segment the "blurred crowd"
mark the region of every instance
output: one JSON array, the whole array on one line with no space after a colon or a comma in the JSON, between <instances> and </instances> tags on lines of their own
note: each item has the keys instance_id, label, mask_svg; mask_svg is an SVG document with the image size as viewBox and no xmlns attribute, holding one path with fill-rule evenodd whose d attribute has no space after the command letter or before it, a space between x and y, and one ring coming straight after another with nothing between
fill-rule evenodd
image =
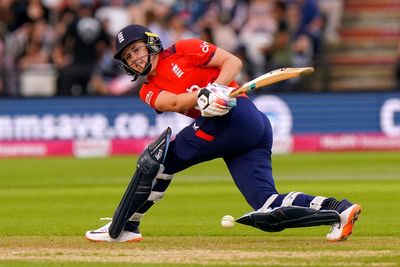
<instances>
[{"instance_id":1,"label":"blurred crowd","mask_svg":"<svg viewBox=\"0 0 400 267\"><path fill-rule=\"evenodd\" d=\"M238 82L244 82L277 67L314 65L325 42L333 43L338 42L337 30L340 25L343 0L147 0L0 0L0 96L42 96L116 95L135 94L143 80L139 79L132 84L130 77L123 74L113 59L114 43L113 39L119 29L131 23L143 24L160 35L164 48L168 47L179 39L198 38L208 41L236 55L242 59L244 66Z\"/></svg>"}]
</instances>

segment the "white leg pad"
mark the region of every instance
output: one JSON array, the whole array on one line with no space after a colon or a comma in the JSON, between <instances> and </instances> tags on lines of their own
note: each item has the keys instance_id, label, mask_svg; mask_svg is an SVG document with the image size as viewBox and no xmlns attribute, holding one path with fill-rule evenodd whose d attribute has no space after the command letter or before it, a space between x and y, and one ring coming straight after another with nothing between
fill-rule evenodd
<instances>
[{"instance_id":1,"label":"white leg pad","mask_svg":"<svg viewBox=\"0 0 400 267\"><path fill-rule=\"evenodd\" d=\"M154 203L160 200L164 195L167 188L168 187L166 187L163 192L155 191L151 191L151 192L147 200L147 203L150 202ZM162 172L165 168L162 166L159 173L157 174L156 178L153 183L153 189L157 182L157 181L162 182L162 180L171 180L174 176L173 174L171 175L163 173ZM140 221L144 215L148 208L150 208L152 204L145 210L146 211L140 209L138 210L144 213L135 212L132 216L131 216L129 220L131 221L140 222Z\"/></svg>"}]
</instances>

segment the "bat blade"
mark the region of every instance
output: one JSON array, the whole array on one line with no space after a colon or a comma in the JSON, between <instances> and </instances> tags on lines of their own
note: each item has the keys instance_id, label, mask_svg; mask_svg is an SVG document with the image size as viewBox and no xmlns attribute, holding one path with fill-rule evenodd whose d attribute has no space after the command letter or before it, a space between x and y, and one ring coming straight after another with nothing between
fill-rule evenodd
<instances>
[{"instance_id":1,"label":"bat blade","mask_svg":"<svg viewBox=\"0 0 400 267\"><path fill-rule=\"evenodd\" d=\"M234 97L240 94L249 92L260 87L269 85L285 80L302 76L308 75L314 72L315 69L312 67L297 67L295 68L282 68L273 70L254 79L248 82L237 88L230 93L230 97Z\"/></svg>"}]
</instances>

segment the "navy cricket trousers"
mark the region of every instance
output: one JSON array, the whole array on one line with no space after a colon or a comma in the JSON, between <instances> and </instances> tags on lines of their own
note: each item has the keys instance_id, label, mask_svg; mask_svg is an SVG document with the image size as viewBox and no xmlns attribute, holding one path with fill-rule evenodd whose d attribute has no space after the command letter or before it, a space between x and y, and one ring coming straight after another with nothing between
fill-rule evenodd
<instances>
[{"instance_id":1,"label":"navy cricket trousers","mask_svg":"<svg viewBox=\"0 0 400 267\"><path fill-rule=\"evenodd\" d=\"M164 172L168 174L174 174L191 166L196 164L217 158L223 158L237 186L247 201L254 210L259 209L271 195L277 193L272 173L271 158L271 153L273 138L271 125L267 117L255 107L252 101L245 97L237 97L237 106L231 110L228 114L220 117L213 117L209 118L201 117L196 120L177 134L175 139L170 144L164 164L165 168Z\"/></svg>"}]
</instances>

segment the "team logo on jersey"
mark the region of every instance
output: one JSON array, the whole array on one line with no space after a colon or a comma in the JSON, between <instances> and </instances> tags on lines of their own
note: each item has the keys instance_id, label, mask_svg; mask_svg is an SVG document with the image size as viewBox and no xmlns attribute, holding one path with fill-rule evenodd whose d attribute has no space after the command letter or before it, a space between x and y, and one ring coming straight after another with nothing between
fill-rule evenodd
<instances>
[{"instance_id":1,"label":"team logo on jersey","mask_svg":"<svg viewBox=\"0 0 400 267\"><path fill-rule=\"evenodd\" d=\"M119 32L117 36L119 43L122 43L124 41L124 37L122 32Z\"/></svg>"},{"instance_id":2,"label":"team logo on jersey","mask_svg":"<svg viewBox=\"0 0 400 267\"><path fill-rule=\"evenodd\" d=\"M173 63L170 65L172 66L172 70L177 77L180 78L181 78L184 73L177 64Z\"/></svg>"},{"instance_id":3,"label":"team logo on jersey","mask_svg":"<svg viewBox=\"0 0 400 267\"><path fill-rule=\"evenodd\" d=\"M210 47L209 43L205 42L204 42L200 45L202 52L207 53L209 51L209 47Z\"/></svg>"}]
</instances>

